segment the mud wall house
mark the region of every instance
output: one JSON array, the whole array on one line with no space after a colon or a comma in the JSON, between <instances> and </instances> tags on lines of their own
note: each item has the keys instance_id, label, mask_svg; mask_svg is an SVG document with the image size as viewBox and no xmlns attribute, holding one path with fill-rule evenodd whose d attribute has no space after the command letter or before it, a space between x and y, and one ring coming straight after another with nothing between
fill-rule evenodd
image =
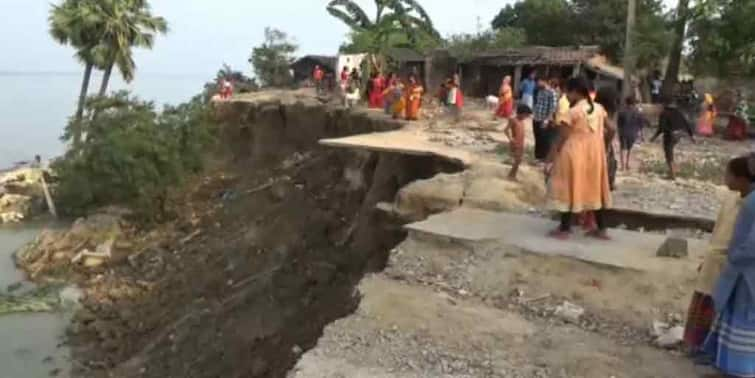
<instances>
[{"instance_id":1,"label":"mud wall house","mask_svg":"<svg viewBox=\"0 0 755 378\"><path fill-rule=\"evenodd\" d=\"M326 76L335 74L336 64L337 60L335 56L313 55L307 55L296 60L290 67L293 72L294 82L297 84L301 84L312 78L315 67L319 65L325 72Z\"/></svg>"},{"instance_id":2,"label":"mud wall house","mask_svg":"<svg viewBox=\"0 0 755 378\"><path fill-rule=\"evenodd\" d=\"M589 68L588 63L594 58L600 56L598 46L554 47L529 46L525 47L482 52L474 55L459 63L459 69L462 79L462 87L468 96L481 97L498 94L502 78L507 75L512 76L513 86L516 93L522 80L533 71L541 77L565 79L583 74L587 76L599 77L606 82L614 82L616 78L603 71L591 73L587 71L594 68Z\"/></svg>"},{"instance_id":3,"label":"mud wall house","mask_svg":"<svg viewBox=\"0 0 755 378\"><path fill-rule=\"evenodd\" d=\"M390 60L391 66L396 67L396 72L402 79L406 79L409 75L413 75L423 82L427 82L425 65L426 63L426 57L419 52L408 48L390 48L385 52L385 56Z\"/></svg>"}]
</instances>

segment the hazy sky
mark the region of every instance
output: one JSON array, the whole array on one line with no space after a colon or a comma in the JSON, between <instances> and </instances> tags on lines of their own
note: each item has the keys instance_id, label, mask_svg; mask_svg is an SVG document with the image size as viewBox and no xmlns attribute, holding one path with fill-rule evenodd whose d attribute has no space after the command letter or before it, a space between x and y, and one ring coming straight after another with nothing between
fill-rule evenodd
<instances>
[{"instance_id":1,"label":"hazy sky","mask_svg":"<svg viewBox=\"0 0 755 378\"><path fill-rule=\"evenodd\" d=\"M159 38L154 51L138 51L137 64L143 73L213 74L225 61L237 69L250 70L247 60L252 47L261 42L264 26L278 27L293 36L300 46L299 54L319 53L333 54L344 39L348 29L325 11L326 0L152 0L154 12L168 19L171 30L168 36ZM0 47L2 51L0 70L74 72L80 70L71 49L56 45L48 35L47 17L51 3L61 0L3 0L3 21L0 25ZM424 4L442 34L477 31L479 19L485 28L501 8L512 0L423 0ZM370 14L374 14L373 0L357 0Z\"/></svg>"},{"instance_id":2,"label":"hazy sky","mask_svg":"<svg viewBox=\"0 0 755 378\"><path fill-rule=\"evenodd\" d=\"M152 0L154 13L167 18L171 29L169 35L158 39L154 51L139 51L137 57L137 64L142 72L159 73L212 74L225 62L239 69L250 70L247 60L252 47L260 43L265 25L276 27L289 33L300 45L300 54L316 53L333 54L344 39L347 29L340 21L330 16L325 9L328 0ZM0 47L2 51L0 70L25 71L55 71L74 72L80 69L70 48L56 45L48 35L47 17L51 3L61 0L3 0L3 21L0 25ZM486 27L506 1L496 0L465 0L465 6L459 6L460 2L447 0L424 0L425 7L443 34L476 30L478 15ZM374 13L372 0L358 0L370 14Z\"/></svg>"}]
</instances>

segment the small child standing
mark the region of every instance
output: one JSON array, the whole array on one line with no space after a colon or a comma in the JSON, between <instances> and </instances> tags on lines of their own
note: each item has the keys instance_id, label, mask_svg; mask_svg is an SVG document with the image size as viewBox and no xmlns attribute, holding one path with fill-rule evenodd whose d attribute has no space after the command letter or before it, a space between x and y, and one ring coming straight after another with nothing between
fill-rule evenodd
<instances>
[{"instance_id":1,"label":"small child standing","mask_svg":"<svg viewBox=\"0 0 755 378\"><path fill-rule=\"evenodd\" d=\"M509 174L509 179L517 182L517 178L519 167L523 159L525 139L525 121L532 117L532 111L529 106L522 104L517 107L517 114L508 120L508 124L504 131L505 134L509 140L511 154L514 160L512 164L512 168Z\"/></svg>"}]
</instances>

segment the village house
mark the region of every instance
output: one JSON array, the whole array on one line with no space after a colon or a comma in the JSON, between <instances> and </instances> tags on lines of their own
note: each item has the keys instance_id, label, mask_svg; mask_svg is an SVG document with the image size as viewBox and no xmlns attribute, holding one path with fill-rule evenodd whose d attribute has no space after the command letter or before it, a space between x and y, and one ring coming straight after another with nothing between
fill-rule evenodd
<instances>
[{"instance_id":1,"label":"village house","mask_svg":"<svg viewBox=\"0 0 755 378\"><path fill-rule=\"evenodd\" d=\"M326 75L334 75L335 73L337 59L335 56L315 55L306 55L296 60L290 67L293 72L293 76L295 84L300 84L311 79L315 68L318 64L322 68Z\"/></svg>"}]
</instances>

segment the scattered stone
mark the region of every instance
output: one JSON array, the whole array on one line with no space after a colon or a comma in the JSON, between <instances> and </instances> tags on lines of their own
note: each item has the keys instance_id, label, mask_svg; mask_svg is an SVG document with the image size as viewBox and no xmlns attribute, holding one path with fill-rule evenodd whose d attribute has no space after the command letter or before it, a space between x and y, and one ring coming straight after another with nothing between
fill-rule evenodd
<instances>
[{"instance_id":1,"label":"scattered stone","mask_svg":"<svg viewBox=\"0 0 755 378\"><path fill-rule=\"evenodd\" d=\"M80 308L82 300L84 295L83 291L77 287L73 286L70 286L63 289L59 294L60 302L62 307L66 309L73 310Z\"/></svg>"},{"instance_id":2,"label":"scattered stone","mask_svg":"<svg viewBox=\"0 0 755 378\"><path fill-rule=\"evenodd\" d=\"M674 237L669 237L661 246L657 252L657 257L664 257L679 258L688 257L689 253L688 241L685 239Z\"/></svg>"},{"instance_id":3,"label":"scattered stone","mask_svg":"<svg viewBox=\"0 0 755 378\"><path fill-rule=\"evenodd\" d=\"M574 323L578 323L581 317L584 315L585 311L582 307L572 303L565 301L562 305L558 306L553 314L568 322Z\"/></svg>"},{"instance_id":4,"label":"scattered stone","mask_svg":"<svg viewBox=\"0 0 755 378\"><path fill-rule=\"evenodd\" d=\"M682 343L684 335L684 327L679 326L668 329L666 332L656 339L656 344L660 347L668 349L674 348Z\"/></svg>"}]
</instances>

